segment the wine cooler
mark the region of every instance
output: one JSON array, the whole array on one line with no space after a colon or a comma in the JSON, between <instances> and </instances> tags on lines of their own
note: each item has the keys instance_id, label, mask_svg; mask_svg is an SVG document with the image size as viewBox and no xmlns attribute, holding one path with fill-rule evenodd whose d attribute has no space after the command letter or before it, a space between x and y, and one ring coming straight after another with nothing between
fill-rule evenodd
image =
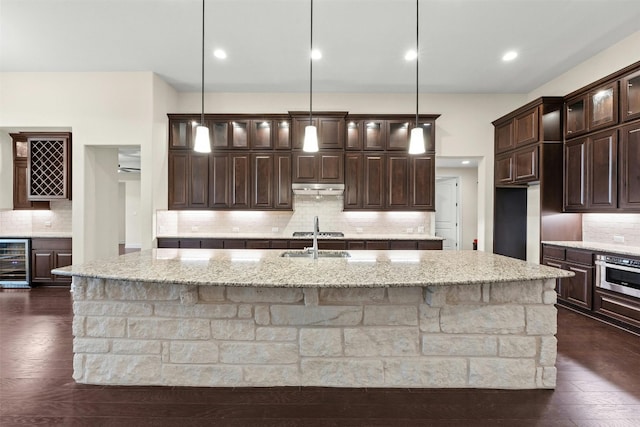
<instances>
[{"instance_id":1,"label":"wine cooler","mask_svg":"<svg viewBox=\"0 0 640 427\"><path fill-rule=\"evenodd\" d=\"M0 288L29 288L30 278L30 239L0 239Z\"/></svg>"}]
</instances>

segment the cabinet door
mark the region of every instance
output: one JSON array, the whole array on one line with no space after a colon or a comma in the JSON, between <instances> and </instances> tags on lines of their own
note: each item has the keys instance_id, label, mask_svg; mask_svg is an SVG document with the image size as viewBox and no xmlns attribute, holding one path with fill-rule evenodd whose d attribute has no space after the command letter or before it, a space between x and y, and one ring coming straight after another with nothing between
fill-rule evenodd
<instances>
[{"instance_id":1,"label":"cabinet door","mask_svg":"<svg viewBox=\"0 0 640 427\"><path fill-rule=\"evenodd\" d=\"M318 181L319 173L318 169L319 165L319 158L316 153L294 152L293 155L293 182L298 183L312 183Z\"/></svg>"},{"instance_id":2,"label":"cabinet door","mask_svg":"<svg viewBox=\"0 0 640 427\"><path fill-rule=\"evenodd\" d=\"M273 148L272 133L272 124L271 120L251 120L249 124L251 133L250 142L251 148L256 149L264 150Z\"/></svg>"},{"instance_id":3,"label":"cabinet door","mask_svg":"<svg viewBox=\"0 0 640 427\"><path fill-rule=\"evenodd\" d=\"M514 173L513 156L511 152L506 154L502 154L495 157L495 179L496 185L502 185L509 184L513 183L514 179Z\"/></svg>"},{"instance_id":4,"label":"cabinet door","mask_svg":"<svg viewBox=\"0 0 640 427\"><path fill-rule=\"evenodd\" d=\"M215 120L207 120L206 122L209 129L210 136L212 149L223 149L230 148L229 122L225 121Z\"/></svg>"},{"instance_id":5,"label":"cabinet door","mask_svg":"<svg viewBox=\"0 0 640 427\"><path fill-rule=\"evenodd\" d=\"M188 206L192 208L208 208L209 184L209 155L189 154L189 163L190 161L189 174L190 178L188 183L189 195Z\"/></svg>"},{"instance_id":6,"label":"cabinet door","mask_svg":"<svg viewBox=\"0 0 640 427\"><path fill-rule=\"evenodd\" d=\"M621 101L621 113L623 122L640 118L640 71L635 72L622 78L620 82L620 89L622 98Z\"/></svg>"},{"instance_id":7,"label":"cabinet door","mask_svg":"<svg viewBox=\"0 0 640 427\"><path fill-rule=\"evenodd\" d=\"M409 159L407 155L393 155L389 154L387 158L387 208L394 209L404 210L408 208L409 204Z\"/></svg>"},{"instance_id":8,"label":"cabinet door","mask_svg":"<svg viewBox=\"0 0 640 427\"><path fill-rule=\"evenodd\" d=\"M35 201L33 202L28 199L27 176L28 171L27 168L27 161L20 159L14 161L13 170L14 175L13 176L14 181L13 184L13 210L28 209L49 209L50 205L48 201Z\"/></svg>"},{"instance_id":9,"label":"cabinet door","mask_svg":"<svg viewBox=\"0 0 640 427\"><path fill-rule=\"evenodd\" d=\"M171 119L169 125L170 129L169 136L169 149L189 149L193 148L195 135L196 117L191 118L177 119Z\"/></svg>"},{"instance_id":10,"label":"cabinet door","mask_svg":"<svg viewBox=\"0 0 640 427\"><path fill-rule=\"evenodd\" d=\"M357 120L359 121L349 121L347 124L347 132L345 146L346 150L361 150L363 147L363 121Z\"/></svg>"},{"instance_id":11,"label":"cabinet door","mask_svg":"<svg viewBox=\"0 0 640 427\"><path fill-rule=\"evenodd\" d=\"M241 148L239 149L249 148L249 130L251 121L247 120L240 121L239 120L231 122L231 141L230 148Z\"/></svg>"},{"instance_id":12,"label":"cabinet door","mask_svg":"<svg viewBox=\"0 0 640 427\"><path fill-rule=\"evenodd\" d=\"M290 121L286 120L280 120L274 125L275 129L275 138L274 136L275 143L275 149L291 149L291 125Z\"/></svg>"},{"instance_id":13,"label":"cabinet door","mask_svg":"<svg viewBox=\"0 0 640 427\"><path fill-rule=\"evenodd\" d=\"M231 187L230 192L230 207L236 209L250 208L250 160L248 154L230 154L231 170L230 183Z\"/></svg>"},{"instance_id":14,"label":"cabinet door","mask_svg":"<svg viewBox=\"0 0 640 427\"><path fill-rule=\"evenodd\" d=\"M422 121L424 120L421 119L420 125L423 129L423 134L426 152L429 153L434 154L436 149L435 138L435 120L431 119Z\"/></svg>"},{"instance_id":15,"label":"cabinet door","mask_svg":"<svg viewBox=\"0 0 640 427\"><path fill-rule=\"evenodd\" d=\"M586 183L587 165L586 150L587 142L586 138L574 141L570 141L565 144L564 195L564 207L566 211L582 211L586 209L587 205Z\"/></svg>"},{"instance_id":16,"label":"cabinet door","mask_svg":"<svg viewBox=\"0 0 640 427\"><path fill-rule=\"evenodd\" d=\"M539 141L538 132L539 128L538 123L538 109L536 108L519 116L514 119L514 141L516 147L525 145Z\"/></svg>"},{"instance_id":17,"label":"cabinet door","mask_svg":"<svg viewBox=\"0 0 640 427\"><path fill-rule=\"evenodd\" d=\"M366 120L364 126L364 139L363 143L364 147L364 150L383 150L385 147L385 136L386 132L385 127L386 123L382 120L375 120Z\"/></svg>"},{"instance_id":18,"label":"cabinet door","mask_svg":"<svg viewBox=\"0 0 640 427\"><path fill-rule=\"evenodd\" d=\"M359 153L347 153L345 156L345 181L344 204L344 209L357 209L362 208L362 178L364 173L363 168L363 156Z\"/></svg>"},{"instance_id":19,"label":"cabinet door","mask_svg":"<svg viewBox=\"0 0 640 427\"><path fill-rule=\"evenodd\" d=\"M318 144L321 149L344 149L345 123L344 118L334 117L324 117L320 116L318 119Z\"/></svg>"},{"instance_id":20,"label":"cabinet door","mask_svg":"<svg viewBox=\"0 0 640 427\"><path fill-rule=\"evenodd\" d=\"M54 250L32 250L32 281L37 282L49 282L53 280L53 276L50 271L54 268Z\"/></svg>"},{"instance_id":21,"label":"cabinet door","mask_svg":"<svg viewBox=\"0 0 640 427\"><path fill-rule=\"evenodd\" d=\"M410 204L410 208L415 209L435 211L435 155L423 155L421 156L410 156L411 161Z\"/></svg>"},{"instance_id":22,"label":"cabinet door","mask_svg":"<svg viewBox=\"0 0 640 427\"><path fill-rule=\"evenodd\" d=\"M378 154L364 154L364 189L362 207L366 209L376 209L380 210L384 208L385 204L384 197L384 184L385 180L384 155Z\"/></svg>"},{"instance_id":23,"label":"cabinet door","mask_svg":"<svg viewBox=\"0 0 640 427\"><path fill-rule=\"evenodd\" d=\"M344 181L343 177L344 171L344 156L343 152L326 152L322 151L315 154L318 158L319 168L319 173L318 182L323 183L343 183Z\"/></svg>"},{"instance_id":24,"label":"cabinet door","mask_svg":"<svg viewBox=\"0 0 640 427\"><path fill-rule=\"evenodd\" d=\"M514 148L513 129L513 121L511 120L506 123L496 126L494 131L495 145L495 154L499 154Z\"/></svg>"},{"instance_id":25,"label":"cabinet door","mask_svg":"<svg viewBox=\"0 0 640 427\"><path fill-rule=\"evenodd\" d=\"M292 171L291 166L292 160L290 154L275 154L275 168L276 178L274 184L274 191L275 197L274 204L274 208L279 209L286 209L290 210L292 207L292 190L291 173Z\"/></svg>"},{"instance_id":26,"label":"cabinet door","mask_svg":"<svg viewBox=\"0 0 640 427\"><path fill-rule=\"evenodd\" d=\"M301 149L303 148L305 129L308 125L318 126L318 118L314 116L310 123L308 114L307 116L298 116L293 118L292 123L292 147L295 149Z\"/></svg>"},{"instance_id":27,"label":"cabinet door","mask_svg":"<svg viewBox=\"0 0 640 427\"><path fill-rule=\"evenodd\" d=\"M189 154L186 152L169 152L169 183L168 205L169 209L186 209L188 206L188 184L189 172L188 168L189 164Z\"/></svg>"},{"instance_id":28,"label":"cabinet door","mask_svg":"<svg viewBox=\"0 0 640 427\"><path fill-rule=\"evenodd\" d=\"M593 292L592 286L593 282L593 272L594 268L577 264L565 263L565 269L573 272L575 276L562 279L563 283L565 295L564 296L568 302L591 310L592 306Z\"/></svg>"},{"instance_id":29,"label":"cabinet door","mask_svg":"<svg viewBox=\"0 0 640 427\"><path fill-rule=\"evenodd\" d=\"M640 165L640 123L636 123L624 127L620 129L620 146L619 150L620 154L619 183L619 207L628 210L640 210L640 173L638 165Z\"/></svg>"},{"instance_id":30,"label":"cabinet door","mask_svg":"<svg viewBox=\"0 0 640 427\"><path fill-rule=\"evenodd\" d=\"M392 150L407 151L409 146L410 127L412 127L410 122L406 120L388 120L386 125L387 141L387 150Z\"/></svg>"},{"instance_id":31,"label":"cabinet door","mask_svg":"<svg viewBox=\"0 0 640 427\"><path fill-rule=\"evenodd\" d=\"M616 124L618 121L618 99L617 81L608 85L596 89L590 92L588 96L589 105L588 118L588 130L591 131Z\"/></svg>"},{"instance_id":32,"label":"cabinet door","mask_svg":"<svg viewBox=\"0 0 640 427\"><path fill-rule=\"evenodd\" d=\"M587 103L586 96L582 95L568 100L565 104L565 135L567 139L577 136L587 131Z\"/></svg>"},{"instance_id":33,"label":"cabinet door","mask_svg":"<svg viewBox=\"0 0 640 427\"><path fill-rule=\"evenodd\" d=\"M209 186L209 206L212 208L229 208L230 181L231 176L229 164L229 155L225 153L217 153L215 152L211 154L210 161L210 169L211 167Z\"/></svg>"},{"instance_id":34,"label":"cabinet door","mask_svg":"<svg viewBox=\"0 0 640 427\"><path fill-rule=\"evenodd\" d=\"M59 268L68 266L72 264L72 255L71 251L62 250L58 250L54 252L54 256L55 268ZM56 283L71 283L73 277L69 276L64 276L54 275L53 277Z\"/></svg>"},{"instance_id":35,"label":"cabinet door","mask_svg":"<svg viewBox=\"0 0 640 427\"><path fill-rule=\"evenodd\" d=\"M274 168L274 159L272 154L252 154L252 198L251 207L258 209L268 209L273 208Z\"/></svg>"},{"instance_id":36,"label":"cabinet door","mask_svg":"<svg viewBox=\"0 0 640 427\"><path fill-rule=\"evenodd\" d=\"M514 183L524 183L538 180L539 175L538 172L538 154L539 146L534 146L516 151L513 155L513 163L515 168L514 175Z\"/></svg>"},{"instance_id":37,"label":"cabinet door","mask_svg":"<svg viewBox=\"0 0 640 427\"><path fill-rule=\"evenodd\" d=\"M603 132L589 138L589 180L588 205L590 209L601 210L617 209L617 130Z\"/></svg>"}]
</instances>

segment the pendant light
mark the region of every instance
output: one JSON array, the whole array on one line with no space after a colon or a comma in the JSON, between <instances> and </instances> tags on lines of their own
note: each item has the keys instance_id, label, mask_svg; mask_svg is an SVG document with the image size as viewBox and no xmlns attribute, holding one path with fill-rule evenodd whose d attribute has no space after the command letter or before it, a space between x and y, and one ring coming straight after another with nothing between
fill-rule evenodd
<instances>
[{"instance_id":1,"label":"pendant light","mask_svg":"<svg viewBox=\"0 0 640 427\"><path fill-rule=\"evenodd\" d=\"M310 33L310 50L309 54L310 68L310 76L309 81L310 85L309 96L310 101L309 114L309 125L305 127L305 132L303 146L303 151L308 152L315 152L319 151L317 132L317 128L313 125L312 116L312 92L313 60L312 56L313 48L313 0L311 0Z\"/></svg>"},{"instance_id":2,"label":"pendant light","mask_svg":"<svg viewBox=\"0 0 640 427\"><path fill-rule=\"evenodd\" d=\"M200 122L196 127L196 133L195 138L194 151L202 153L211 153L211 148L209 130L204 124L204 62L205 58L204 53L205 31L205 0L202 0L202 44L201 91L201 118Z\"/></svg>"},{"instance_id":3,"label":"pendant light","mask_svg":"<svg viewBox=\"0 0 640 427\"><path fill-rule=\"evenodd\" d=\"M408 154L422 154L426 152L425 148L423 132L423 128L420 127L418 114L419 108L419 8L418 6L419 0L416 0L416 110L415 127L411 130Z\"/></svg>"}]
</instances>

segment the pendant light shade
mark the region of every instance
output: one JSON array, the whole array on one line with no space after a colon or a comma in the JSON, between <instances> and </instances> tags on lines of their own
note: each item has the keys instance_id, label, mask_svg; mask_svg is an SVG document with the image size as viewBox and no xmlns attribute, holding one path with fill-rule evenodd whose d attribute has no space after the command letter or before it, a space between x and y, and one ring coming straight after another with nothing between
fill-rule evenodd
<instances>
[{"instance_id":1,"label":"pendant light shade","mask_svg":"<svg viewBox=\"0 0 640 427\"><path fill-rule=\"evenodd\" d=\"M303 144L303 151L308 152L315 152L319 151L317 131L316 127L313 125L312 112L312 87L313 65L313 0L310 0L310 53L309 57L310 65L310 78L309 76L310 88L309 92L310 94L309 121L309 125L305 127L305 132Z\"/></svg>"},{"instance_id":2,"label":"pendant light shade","mask_svg":"<svg viewBox=\"0 0 640 427\"><path fill-rule=\"evenodd\" d=\"M210 153L211 151L210 139L209 130L206 126L198 125L196 128L195 140L194 147L194 151L202 153Z\"/></svg>"},{"instance_id":3,"label":"pendant light shade","mask_svg":"<svg viewBox=\"0 0 640 427\"><path fill-rule=\"evenodd\" d=\"M304 140L303 151L308 152L317 152L319 151L317 131L316 127L312 125L305 126L305 133Z\"/></svg>"},{"instance_id":4,"label":"pendant light shade","mask_svg":"<svg viewBox=\"0 0 640 427\"><path fill-rule=\"evenodd\" d=\"M205 29L205 0L202 0L202 40L201 85L201 119L200 124L196 127L196 131L194 147L194 151L202 153L211 153L211 147L209 133L209 129L204 124L204 51Z\"/></svg>"},{"instance_id":5,"label":"pendant light shade","mask_svg":"<svg viewBox=\"0 0 640 427\"><path fill-rule=\"evenodd\" d=\"M424 140L423 130L419 123L419 49L419 0L416 0L416 111L415 126L411 131L408 154L421 154L426 152Z\"/></svg>"},{"instance_id":6,"label":"pendant light shade","mask_svg":"<svg viewBox=\"0 0 640 427\"><path fill-rule=\"evenodd\" d=\"M423 127L414 127L411 131L408 154L422 154L426 152L425 148L423 132Z\"/></svg>"}]
</instances>

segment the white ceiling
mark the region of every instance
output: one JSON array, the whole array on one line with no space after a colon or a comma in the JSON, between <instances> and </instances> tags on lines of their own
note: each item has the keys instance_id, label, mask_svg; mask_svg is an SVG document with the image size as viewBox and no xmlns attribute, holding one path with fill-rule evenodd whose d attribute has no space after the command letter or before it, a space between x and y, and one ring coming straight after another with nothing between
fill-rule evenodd
<instances>
[{"instance_id":1,"label":"white ceiling","mask_svg":"<svg viewBox=\"0 0 640 427\"><path fill-rule=\"evenodd\" d=\"M640 31L640 0L420 0L420 91L425 92L458 93L527 93L636 31ZM0 71L154 71L180 91L200 91L201 2L197 0L0 0ZM304 92L309 90L309 0L206 0L206 90L241 92ZM405 52L415 46L415 0L314 0L314 45L323 51L323 59L314 63L314 92L415 92L415 64L403 60ZM517 49L521 54L513 63L503 63L501 57L508 49ZM225 48L229 57L221 62L210 53L217 47Z\"/></svg>"}]
</instances>

